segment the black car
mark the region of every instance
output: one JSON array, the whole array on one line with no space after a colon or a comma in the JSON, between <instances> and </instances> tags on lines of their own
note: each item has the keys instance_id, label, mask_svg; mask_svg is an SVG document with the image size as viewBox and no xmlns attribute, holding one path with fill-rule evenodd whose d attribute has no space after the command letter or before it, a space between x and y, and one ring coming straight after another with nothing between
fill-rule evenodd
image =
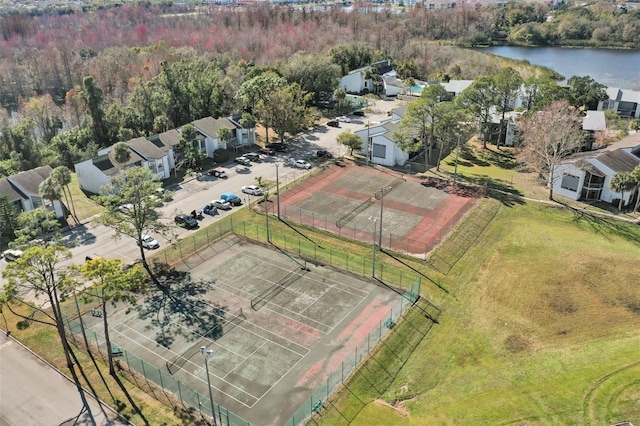
<instances>
[{"instance_id":1,"label":"black car","mask_svg":"<svg viewBox=\"0 0 640 426\"><path fill-rule=\"evenodd\" d=\"M198 227L198 223L196 219L188 215L184 214L179 214L174 219L176 224L185 228L190 229L196 228Z\"/></svg>"},{"instance_id":2,"label":"black car","mask_svg":"<svg viewBox=\"0 0 640 426\"><path fill-rule=\"evenodd\" d=\"M288 145L284 143L278 142L273 142L275 143L270 143L266 145L266 148L274 149L275 151L282 152L286 152L288 149Z\"/></svg>"},{"instance_id":3,"label":"black car","mask_svg":"<svg viewBox=\"0 0 640 426\"><path fill-rule=\"evenodd\" d=\"M327 126L334 127L339 127L339 122L336 120L331 120L327 122Z\"/></svg>"},{"instance_id":4,"label":"black car","mask_svg":"<svg viewBox=\"0 0 640 426\"><path fill-rule=\"evenodd\" d=\"M326 150L318 150L317 153L317 157L322 158L333 158L333 154L330 152Z\"/></svg>"},{"instance_id":5,"label":"black car","mask_svg":"<svg viewBox=\"0 0 640 426\"><path fill-rule=\"evenodd\" d=\"M364 111L360 110L359 110L352 112L352 115L357 116L365 116L365 115Z\"/></svg>"}]
</instances>

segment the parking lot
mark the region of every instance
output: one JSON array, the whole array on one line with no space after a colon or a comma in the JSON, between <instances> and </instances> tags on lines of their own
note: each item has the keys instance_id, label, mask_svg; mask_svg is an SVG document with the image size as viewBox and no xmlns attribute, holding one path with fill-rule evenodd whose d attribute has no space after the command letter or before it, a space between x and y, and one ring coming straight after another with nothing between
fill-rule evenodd
<instances>
[{"instance_id":1,"label":"parking lot","mask_svg":"<svg viewBox=\"0 0 640 426\"><path fill-rule=\"evenodd\" d=\"M351 123L340 122L338 128L322 125L316 127L298 135L290 142L288 153L277 152L275 156L261 156L262 160L248 166L248 172L240 172L236 170L237 164L232 162L219 166L226 171L228 178L222 179L207 175L206 171L200 176L177 184L170 188L174 192L173 199L160 209L162 221L173 224L174 217L178 214L188 214L194 210L199 211L212 200L219 198L222 193L229 192L234 193L246 201L255 196L241 193L241 187L256 184L256 177L274 181L278 172L280 183L288 183L310 170L293 167L290 162L301 159L306 160L315 157L319 149L327 150L335 156L343 155L347 150L336 143L339 134L347 130L355 131L360 129L369 121L380 121L388 118L386 113L402 103L395 101L377 101L367 112L365 117L350 116ZM84 224L65 232L65 239L76 242L77 246L73 248L70 263L82 263L86 256L101 256L107 258L119 258L129 264L139 258L139 249L132 239L113 240L113 230L102 226L93 227L88 219ZM202 227L216 221L221 217L232 213L235 208L216 216L206 216L200 223ZM192 231L176 227L177 238ZM163 247L169 242L160 235L153 235ZM0 273L6 264L6 261L0 261Z\"/></svg>"}]
</instances>

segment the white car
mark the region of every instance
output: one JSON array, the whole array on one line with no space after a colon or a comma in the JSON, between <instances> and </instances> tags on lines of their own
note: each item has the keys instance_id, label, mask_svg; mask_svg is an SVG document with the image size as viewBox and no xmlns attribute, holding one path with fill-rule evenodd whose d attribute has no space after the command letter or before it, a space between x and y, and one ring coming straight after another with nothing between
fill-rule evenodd
<instances>
[{"instance_id":1,"label":"white car","mask_svg":"<svg viewBox=\"0 0 640 426\"><path fill-rule=\"evenodd\" d=\"M117 207L119 212L127 214L130 213L133 209L134 208L133 204L124 204Z\"/></svg>"},{"instance_id":2,"label":"white car","mask_svg":"<svg viewBox=\"0 0 640 426\"><path fill-rule=\"evenodd\" d=\"M340 116L335 119L340 122L350 123L351 121L351 119L349 117L345 116Z\"/></svg>"},{"instance_id":3,"label":"white car","mask_svg":"<svg viewBox=\"0 0 640 426\"><path fill-rule=\"evenodd\" d=\"M295 160L294 166L297 168L305 169L309 169L311 168L311 164L303 160L297 160L296 162Z\"/></svg>"},{"instance_id":4,"label":"white car","mask_svg":"<svg viewBox=\"0 0 640 426\"><path fill-rule=\"evenodd\" d=\"M254 185L250 185L248 186L243 186L242 188L242 192L248 194L252 195L259 196L263 195L263 190L258 186Z\"/></svg>"},{"instance_id":5,"label":"white car","mask_svg":"<svg viewBox=\"0 0 640 426\"><path fill-rule=\"evenodd\" d=\"M141 242L142 247L148 249L155 249L159 248L160 245L158 241L152 237L148 235L142 235Z\"/></svg>"}]
</instances>

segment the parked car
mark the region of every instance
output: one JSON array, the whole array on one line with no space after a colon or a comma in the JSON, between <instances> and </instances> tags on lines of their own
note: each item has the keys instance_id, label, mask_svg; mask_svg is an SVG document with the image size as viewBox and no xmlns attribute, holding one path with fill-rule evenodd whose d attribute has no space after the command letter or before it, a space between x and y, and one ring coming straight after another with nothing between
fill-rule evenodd
<instances>
[{"instance_id":1,"label":"parked car","mask_svg":"<svg viewBox=\"0 0 640 426\"><path fill-rule=\"evenodd\" d=\"M257 153L252 152L244 154L244 157L248 159L253 162L259 161L260 159L260 155Z\"/></svg>"},{"instance_id":2,"label":"parked car","mask_svg":"<svg viewBox=\"0 0 640 426\"><path fill-rule=\"evenodd\" d=\"M311 164L303 160L296 160L294 163L294 167L304 169L309 169L311 168Z\"/></svg>"},{"instance_id":3,"label":"parked car","mask_svg":"<svg viewBox=\"0 0 640 426\"><path fill-rule=\"evenodd\" d=\"M288 149L288 145L285 143L279 142L276 142L272 143L267 143L266 147L274 150L280 152L286 152Z\"/></svg>"},{"instance_id":4,"label":"parked car","mask_svg":"<svg viewBox=\"0 0 640 426\"><path fill-rule=\"evenodd\" d=\"M331 120L327 122L327 126L333 127L337 127L336 128L340 126L338 120Z\"/></svg>"},{"instance_id":5,"label":"parked car","mask_svg":"<svg viewBox=\"0 0 640 426\"><path fill-rule=\"evenodd\" d=\"M208 170L207 173L210 177L211 176L222 178L226 178L228 177L225 170L221 168L215 168Z\"/></svg>"},{"instance_id":6,"label":"parked car","mask_svg":"<svg viewBox=\"0 0 640 426\"><path fill-rule=\"evenodd\" d=\"M158 241L154 238L148 235L142 235L141 239L142 240L137 243L140 245L144 248L149 249L156 249L160 247L160 245Z\"/></svg>"},{"instance_id":7,"label":"parked car","mask_svg":"<svg viewBox=\"0 0 640 426\"><path fill-rule=\"evenodd\" d=\"M365 116L365 115L364 111L360 110L357 110L353 112L352 115L356 116L360 116L361 117Z\"/></svg>"},{"instance_id":8,"label":"parked car","mask_svg":"<svg viewBox=\"0 0 640 426\"><path fill-rule=\"evenodd\" d=\"M335 119L339 122L351 123L351 119L349 117L345 116L340 116Z\"/></svg>"},{"instance_id":9,"label":"parked car","mask_svg":"<svg viewBox=\"0 0 640 426\"><path fill-rule=\"evenodd\" d=\"M242 200L236 195L235 194L226 192L227 193L223 193L220 195L220 199L227 202L233 206L238 206L242 205Z\"/></svg>"},{"instance_id":10,"label":"parked car","mask_svg":"<svg viewBox=\"0 0 640 426\"><path fill-rule=\"evenodd\" d=\"M185 214L180 214L176 216L174 220L176 224L182 227L184 227L188 229L192 229L198 227L198 223L197 220L189 215Z\"/></svg>"},{"instance_id":11,"label":"parked car","mask_svg":"<svg viewBox=\"0 0 640 426\"><path fill-rule=\"evenodd\" d=\"M327 150L322 149L317 151L317 157L322 158L333 158L333 154Z\"/></svg>"},{"instance_id":12,"label":"parked car","mask_svg":"<svg viewBox=\"0 0 640 426\"><path fill-rule=\"evenodd\" d=\"M252 170L249 167L245 166L236 166L235 170L236 170L237 173L248 173Z\"/></svg>"},{"instance_id":13,"label":"parked car","mask_svg":"<svg viewBox=\"0 0 640 426\"><path fill-rule=\"evenodd\" d=\"M258 186L254 185L250 185L248 186L243 186L242 188L242 192L248 194L252 195L259 196L263 195L263 190Z\"/></svg>"},{"instance_id":14,"label":"parked car","mask_svg":"<svg viewBox=\"0 0 640 426\"><path fill-rule=\"evenodd\" d=\"M123 204L119 206L118 207L118 211L122 213L127 214L134 210L132 209L134 208L133 204Z\"/></svg>"},{"instance_id":15,"label":"parked car","mask_svg":"<svg viewBox=\"0 0 640 426\"><path fill-rule=\"evenodd\" d=\"M221 200L217 199L219 200L212 200L208 205L210 209L215 207L216 208L220 210L230 210L232 207L230 203L226 201Z\"/></svg>"},{"instance_id":16,"label":"parked car","mask_svg":"<svg viewBox=\"0 0 640 426\"><path fill-rule=\"evenodd\" d=\"M251 164L250 160L244 156L241 156L234 159L234 162L245 166L250 166Z\"/></svg>"},{"instance_id":17,"label":"parked car","mask_svg":"<svg viewBox=\"0 0 640 426\"><path fill-rule=\"evenodd\" d=\"M267 155L275 155L276 151L272 148L264 147L265 148L260 148L259 152L262 154Z\"/></svg>"},{"instance_id":18,"label":"parked car","mask_svg":"<svg viewBox=\"0 0 640 426\"><path fill-rule=\"evenodd\" d=\"M8 263L16 260L20 258L21 257L23 253L21 250L13 249L8 249L3 252L2 255Z\"/></svg>"}]
</instances>

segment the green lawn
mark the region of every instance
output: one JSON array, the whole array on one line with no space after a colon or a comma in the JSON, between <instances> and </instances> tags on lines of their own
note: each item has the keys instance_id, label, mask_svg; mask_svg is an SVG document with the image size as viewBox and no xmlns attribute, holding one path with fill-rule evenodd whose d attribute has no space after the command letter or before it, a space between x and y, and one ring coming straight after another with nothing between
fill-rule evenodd
<instances>
[{"instance_id":1,"label":"green lawn","mask_svg":"<svg viewBox=\"0 0 640 426\"><path fill-rule=\"evenodd\" d=\"M412 352L401 369L394 373L394 380L383 389L374 390L362 374L355 374L318 421L323 425L346 424L345 417L357 425L494 424L611 424L623 420L640 421L640 342L637 337L640 326L640 226L594 215L587 209L574 209L542 203L506 200L495 195L482 203L501 204L498 212L489 225L447 275L429 274L450 292L435 303L443 310L438 323ZM468 180L478 182L490 178L493 186L516 195L544 199L549 195L531 177L515 171L511 150L479 150L475 147L466 153L458 169ZM364 370L374 367L390 348L402 347L404 341L391 334L386 344ZM446 253L459 249L454 236L435 253L444 259ZM443 173L453 172L454 156L443 161ZM457 232L470 233L472 215ZM400 323L398 328L412 330L413 326Z\"/></svg>"}]
</instances>

